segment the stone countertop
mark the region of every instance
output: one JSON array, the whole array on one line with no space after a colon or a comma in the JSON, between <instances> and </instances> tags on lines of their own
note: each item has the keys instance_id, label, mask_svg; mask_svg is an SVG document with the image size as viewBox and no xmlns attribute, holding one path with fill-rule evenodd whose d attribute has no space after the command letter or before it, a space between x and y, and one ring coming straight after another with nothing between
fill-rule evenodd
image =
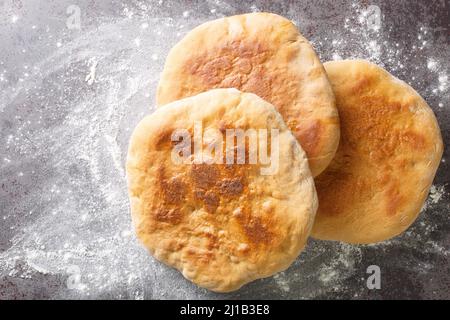
<instances>
[{"instance_id":1,"label":"stone countertop","mask_svg":"<svg viewBox=\"0 0 450 320\"><path fill-rule=\"evenodd\" d=\"M40 298L159 299L243 299L354 298L388 299L416 299L450 298L449 251L450 238L449 207L449 157L450 115L448 74L450 57L448 34L449 8L445 1L259 1L131 1L60 0L38 1L2 0L0 7L0 299ZM408 231L392 240L375 245L359 246L310 240L305 251L289 269L275 276L254 282L233 293L215 294L189 283L176 271L154 260L138 243L131 228L124 170L124 163L129 136L136 123L153 108L155 89L168 49L193 27L208 20L251 11L267 11L277 13L293 20L315 48L323 61L347 58L365 58L381 65L398 77L412 85L429 103L438 118L446 149L430 195L420 217ZM381 290L367 288L367 268L373 264L381 269Z\"/></svg>"}]
</instances>

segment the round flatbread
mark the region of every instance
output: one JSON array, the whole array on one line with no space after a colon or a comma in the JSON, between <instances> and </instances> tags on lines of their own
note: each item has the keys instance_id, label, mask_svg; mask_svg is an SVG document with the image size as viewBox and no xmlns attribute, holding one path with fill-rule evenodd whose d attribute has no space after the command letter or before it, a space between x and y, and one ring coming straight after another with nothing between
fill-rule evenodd
<instances>
[{"instance_id":1,"label":"round flatbread","mask_svg":"<svg viewBox=\"0 0 450 320\"><path fill-rule=\"evenodd\" d=\"M316 192L305 154L277 111L272 105L253 94L240 92L235 89L217 89L168 104L142 120L135 129L131 138L126 165L132 216L138 237L157 259L178 269L188 279L200 286L219 292L232 291L253 280L269 276L288 267L300 253L310 232L317 207ZM246 139L240 144L231 133L245 132ZM211 153L207 146L217 146L220 141L225 143ZM239 163L239 150L243 151L245 161ZM263 158L260 152L265 149L270 162ZM192 152L190 157L184 148L183 143ZM250 160L257 150L257 162ZM231 162L227 162L227 154L231 150ZM251 140L252 132L256 134L257 140ZM222 149L224 155L216 158Z\"/></svg>"},{"instance_id":2,"label":"round flatbread","mask_svg":"<svg viewBox=\"0 0 450 320\"><path fill-rule=\"evenodd\" d=\"M409 227L417 217L427 196L443 153L443 144L437 121L432 111L425 101L410 86L394 77L382 68L363 60L330 61L324 64L335 93L341 124L341 141L335 157L328 167L316 180L316 186L320 203L312 234L315 238L327 240L337 240L352 243L372 243L382 241L398 235Z\"/></svg>"},{"instance_id":3,"label":"round flatbread","mask_svg":"<svg viewBox=\"0 0 450 320\"><path fill-rule=\"evenodd\" d=\"M166 61L157 92L157 104L161 105L214 88L236 88L244 92L254 93L274 105L282 115L286 123L300 143L307 155L313 176L317 175L324 170L334 156L339 140L339 122L332 90L323 67L314 50L308 42L298 31L292 22L278 15L267 13L252 13L219 19L202 24L191 31L177 44L171 50Z\"/></svg>"}]
</instances>

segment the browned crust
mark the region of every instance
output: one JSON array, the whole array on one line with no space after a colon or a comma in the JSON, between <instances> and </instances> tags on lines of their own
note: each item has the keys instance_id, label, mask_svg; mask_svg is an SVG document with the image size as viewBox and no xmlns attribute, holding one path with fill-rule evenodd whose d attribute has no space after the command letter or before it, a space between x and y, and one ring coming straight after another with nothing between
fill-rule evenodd
<instances>
[{"instance_id":1,"label":"browned crust","mask_svg":"<svg viewBox=\"0 0 450 320\"><path fill-rule=\"evenodd\" d=\"M162 74L157 93L157 104L161 105L214 88L236 88L242 91L254 93L273 104L282 115L287 124L301 144L308 157L311 170L314 176L323 171L335 153L339 139L339 123L332 90L323 67L310 44L302 36L292 22L275 14L263 13L253 13L210 21L194 29L170 51Z\"/></svg>"},{"instance_id":2,"label":"browned crust","mask_svg":"<svg viewBox=\"0 0 450 320\"><path fill-rule=\"evenodd\" d=\"M313 182L304 153L274 107L257 96L232 89L217 89L161 107L153 114L143 119L132 134L127 160L127 172L132 214L138 237L156 258L180 270L186 278L202 286L215 291L231 291L254 279L265 277L284 269L294 260L302 249L309 234L317 204ZM278 128L280 133L280 162L278 172L271 176L261 176L259 164L228 165L224 164L174 164L171 160L172 145L168 131L178 128L192 129L193 121L203 121L204 128Z\"/></svg>"},{"instance_id":3,"label":"browned crust","mask_svg":"<svg viewBox=\"0 0 450 320\"><path fill-rule=\"evenodd\" d=\"M320 204L316 221L313 230L313 236L320 239L337 240L353 243L371 243L388 239L401 233L411 225L418 215L429 190L443 153L443 144L438 124L432 111L423 99L408 85L392 76L380 67L363 60L325 62L325 67L334 89L341 121L341 141L335 157L328 168L315 180Z\"/></svg>"}]
</instances>

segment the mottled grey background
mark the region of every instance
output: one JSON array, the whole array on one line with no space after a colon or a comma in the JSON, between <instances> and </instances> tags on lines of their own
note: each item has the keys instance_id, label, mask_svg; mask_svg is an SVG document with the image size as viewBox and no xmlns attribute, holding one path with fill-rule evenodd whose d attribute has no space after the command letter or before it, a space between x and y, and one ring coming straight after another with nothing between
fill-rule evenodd
<instances>
[{"instance_id":1,"label":"mottled grey background","mask_svg":"<svg viewBox=\"0 0 450 320\"><path fill-rule=\"evenodd\" d=\"M176 1L0 0L0 299L63 298L167 299L174 298L272 298L276 299L321 298L379 299L394 298L450 298L449 246L450 242L449 205L449 156L450 116L448 75L449 67L449 5L447 1L220 1ZM224 295L211 293L188 282L177 272L155 261L136 241L130 222L123 167L128 139L133 127L153 106L155 88L167 52L188 30L202 22L219 17L252 11L271 11L292 19L316 49L323 61L344 58L366 58L383 66L395 75L409 83L426 99L437 115L446 145L446 150L429 198L421 216L409 230L397 238L377 245L357 246L311 240L305 251L290 268L274 277L253 282L236 292ZM381 290L368 290L366 268L373 264L381 266ZM80 29L71 29L66 26L68 5L78 5L81 14ZM378 5L381 13L381 27L376 31L368 25L372 12L369 5Z\"/></svg>"}]
</instances>

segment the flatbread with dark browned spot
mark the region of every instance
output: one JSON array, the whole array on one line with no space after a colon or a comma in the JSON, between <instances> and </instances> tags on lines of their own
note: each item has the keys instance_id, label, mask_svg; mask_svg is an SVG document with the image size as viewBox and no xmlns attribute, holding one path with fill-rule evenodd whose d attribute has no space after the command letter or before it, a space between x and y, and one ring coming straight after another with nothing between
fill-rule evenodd
<instances>
[{"instance_id":1,"label":"flatbread with dark browned spot","mask_svg":"<svg viewBox=\"0 0 450 320\"><path fill-rule=\"evenodd\" d=\"M300 253L309 234L317 206L315 189L305 154L277 111L272 105L253 94L242 93L234 89L217 89L163 106L140 122L132 134L127 160L127 172L132 215L138 237L156 258L180 270L186 278L203 287L221 292L234 290L253 280L269 276L288 267ZM171 154L175 144L170 140L175 129L185 129L192 134L194 125L200 120L204 128L215 128L217 132L225 132L231 128L279 130L279 166L269 175L263 175L261 169L266 165L261 163L227 164L185 163L177 164L172 161ZM276 147L269 140L268 151Z\"/></svg>"},{"instance_id":2,"label":"flatbread with dark browned spot","mask_svg":"<svg viewBox=\"0 0 450 320\"><path fill-rule=\"evenodd\" d=\"M157 92L157 104L161 105L214 88L236 88L242 91L254 93L273 104L282 115L286 123L300 143L308 157L311 170L314 176L323 171L334 156L339 140L339 122L332 90L322 65L310 44L298 31L292 22L278 15L267 13L251 13L211 21L201 25L190 32L177 44L171 50L166 61Z\"/></svg>"}]
</instances>

